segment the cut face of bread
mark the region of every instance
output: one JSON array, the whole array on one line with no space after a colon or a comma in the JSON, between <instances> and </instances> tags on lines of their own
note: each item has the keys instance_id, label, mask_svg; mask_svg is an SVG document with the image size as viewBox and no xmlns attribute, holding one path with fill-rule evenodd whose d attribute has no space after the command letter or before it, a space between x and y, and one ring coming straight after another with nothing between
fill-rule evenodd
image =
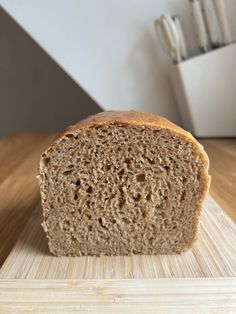
<instances>
[{"instance_id":1,"label":"cut face of bread","mask_svg":"<svg viewBox=\"0 0 236 314\"><path fill-rule=\"evenodd\" d=\"M154 119L154 123L140 122L138 118L132 122L128 117L131 113L122 112L121 118L114 117L115 113L100 113L101 119L98 123L96 119L91 123L85 121L66 130L49 148L42 156L40 163L40 170L39 177L43 208L44 221L43 226L49 241L49 247L51 252L59 256L104 255L159 254L180 253L191 247L196 237L202 203L209 187L208 164L207 156L197 142L186 132L165 120L161 120L148 115L150 119ZM145 116L145 114L133 112L132 116L139 115Z\"/></svg>"}]
</instances>

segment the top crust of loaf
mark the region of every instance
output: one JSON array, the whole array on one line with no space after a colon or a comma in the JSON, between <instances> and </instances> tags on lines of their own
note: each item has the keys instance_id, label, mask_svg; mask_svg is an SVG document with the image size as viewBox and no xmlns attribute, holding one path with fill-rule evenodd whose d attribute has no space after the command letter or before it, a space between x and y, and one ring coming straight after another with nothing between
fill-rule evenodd
<instances>
[{"instance_id":1,"label":"top crust of loaf","mask_svg":"<svg viewBox=\"0 0 236 314\"><path fill-rule=\"evenodd\" d=\"M99 113L88 117L80 121L76 124L68 127L56 138L55 142L60 141L65 135L72 134L74 135L78 133L78 131L84 131L90 128L97 127L100 125L132 125L137 126L152 127L162 129L166 129L184 138L191 143L195 147L196 153L200 155L204 163L206 168L206 172L208 172L209 166L209 160L207 155L204 150L202 145L196 141L192 134L179 127L165 118L160 116L148 113L131 110L129 111L108 111Z\"/></svg>"}]
</instances>

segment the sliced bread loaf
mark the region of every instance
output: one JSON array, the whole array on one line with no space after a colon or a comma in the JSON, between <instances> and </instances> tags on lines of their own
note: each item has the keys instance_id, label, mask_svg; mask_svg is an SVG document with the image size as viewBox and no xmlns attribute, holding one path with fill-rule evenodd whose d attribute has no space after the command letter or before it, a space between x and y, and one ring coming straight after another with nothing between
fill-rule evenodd
<instances>
[{"instance_id":1,"label":"sliced bread loaf","mask_svg":"<svg viewBox=\"0 0 236 314\"><path fill-rule=\"evenodd\" d=\"M68 128L62 133L42 155L40 163L39 179L43 209L43 227L48 238L50 251L54 254L60 256L151 254L158 254L181 253L192 246L197 233L202 204L209 188L210 178L208 174L209 163L208 158L201 145L187 132L165 119L155 115L132 111L110 111L91 116L75 125Z\"/></svg>"}]
</instances>

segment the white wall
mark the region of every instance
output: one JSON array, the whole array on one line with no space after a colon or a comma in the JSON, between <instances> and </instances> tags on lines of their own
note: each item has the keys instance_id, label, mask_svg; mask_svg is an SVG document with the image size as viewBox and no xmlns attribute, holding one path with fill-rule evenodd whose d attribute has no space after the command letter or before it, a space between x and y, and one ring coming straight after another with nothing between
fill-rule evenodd
<instances>
[{"instance_id":1,"label":"white wall","mask_svg":"<svg viewBox=\"0 0 236 314\"><path fill-rule=\"evenodd\" d=\"M20 24L64 69L68 73L105 109L125 109L134 108L160 114L168 117L179 124L179 117L174 98L169 83L167 73L170 61L160 48L156 41L153 24L154 19L163 13L177 14L181 17L191 55L196 54L198 50L191 21L189 1L185 0L89 0L0 0L3 6ZM228 10L233 34L236 39L236 0L225 0Z\"/></svg>"}]
</instances>

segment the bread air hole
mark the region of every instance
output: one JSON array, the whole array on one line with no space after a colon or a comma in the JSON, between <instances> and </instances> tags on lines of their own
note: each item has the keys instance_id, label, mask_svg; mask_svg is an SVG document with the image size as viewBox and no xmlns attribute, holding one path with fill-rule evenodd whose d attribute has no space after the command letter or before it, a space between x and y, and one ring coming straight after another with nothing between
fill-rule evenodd
<instances>
[{"instance_id":1,"label":"bread air hole","mask_svg":"<svg viewBox=\"0 0 236 314\"><path fill-rule=\"evenodd\" d=\"M148 211L144 210L142 212L142 217L145 218L147 217L147 212Z\"/></svg>"},{"instance_id":2,"label":"bread air hole","mask_svg":"<svg viewBox=\"0 0 236 314\"><path fill-rule=\"evenodd\" d=\"M62 173L64 175L70 175L73 171L73 169L69 169L71 170L67 170Z\"/></svg>"},{"instance_id":3,"label":"bread air hole","mask_svg":"<svg viewBox=\"0 0 236 314\"><path fill-rule=\"evenodd\" d=\"M149 201L151 200L151 193L148 193L146 196L146 200Z\"/></svg>"},{"instance_id":4,"label":"bread air hole","mask_svg":"<svg viewBox=\"0 0 236 314\"><path fill-rule=\"evenodd\" d=\"M80 179L77 179L76 183L75 181L76 186L78 186L79 187L81 183Z\"/></svg>"},{"instance_id":5,"label":"bread air hole","mask_svg":"<svg viewBox=\"0 0 236 314\"><path fill-rule=\"evenodd\" d=\"M105 229L109 229L104 225L102 218L99 218L98 221L101 227Z\"/></svg>"},{"instance_id":6,"label":"bread air hole","mask_svg":"<svg viewBox=\"0 0 236 314\"><path fill-rule=\"evenodd\" d=\"M124 163L128 164L127 165L127 167L130 165L131 161L129 158L126 158L124 161Z\"/></svg>"},{"instance_id":7,"label":"bread air hole","mask_svg":"<svg viewBox=\"0 0 236 314\"><path fill-rule=\"evenodd\" d=\"M181 204L184 200L186 195L186 192L184 190L181 196L180 200Z\"/></svg>"},{"instance_id":8,"label":"bread air hole","mask_svg":"<svg viewBox=\"0 0 236 314\"><path fill-rule=\"evenodd\" d=\"M93 190L91 186L89 186L87 190L87 194L88 192L89 194L93 192Z\"/></svg>"},{"instance_id":9,"label":"bread air hole","mask_svg":"<svg viewBox=\"0 0 236 314\"><path fill-rule=\"evenodd\" d=\"M118 174L119 176L120 179L124 174L124 169L121 170L121 172L120 170Z\"/></svg>"},{"instance_id":10,"label":"bread air hole","mask_svg":"<svg viewBox=\"0 0 236 314\"><path fill-rule=\"evenodd\" d=\"M51 159L48 157L44 158L43 157L43 162L44 166L47 166L49 163Z\"/></svg>"},{"instance_id":11,"label":"bread air hole","mask_svg":"<svg viewBox=\"0 0 236 314\"><path fill-rule=\"evenodd\" d=\"M137 174L136 180L137 178L137 182L145 182L145 174L140 174L138 176Z\"/></svg>"},{"instance_id":12,"label":"bread air hole","mask_svg":"<svg viewBox=\"0 0 236 314\"><path fill-rule=\"evenodd\" d=\"M155 163L154 160L151 159L147 157L147 159L150 164L154 164ZM145 157L145 156L144 155L144 157Z\"/></svg>"},{"instance_id":13,"label":"bread air hole","mask_svg":"<svg viewBox=\"0 0 236 314\"><path fill-rule=\"evenodd\" d=\"M164 168L167 173L168 175L170 171L170 167L168 166L164 166Z\"/></svg>"},{"instance_id":14,"label":"bread air hole","mask_svg":"<svg viewBox=\"0 0 236 314\"><path fill-rule=\"evenodd\" d=\"M134 198L134 200L138 202L141 198L141 194L137 194Z\"/></svg>"},{"instance_id":15,"label":"bread air hole","mask_svg":"<svg viewBox=\"0 0 236 314\"><path fill-rule=\"evenodd\" d=\"M106 172L107 171L111 169L111 165L106 165L105 168Z\"/></svg>"}]
</instances>

